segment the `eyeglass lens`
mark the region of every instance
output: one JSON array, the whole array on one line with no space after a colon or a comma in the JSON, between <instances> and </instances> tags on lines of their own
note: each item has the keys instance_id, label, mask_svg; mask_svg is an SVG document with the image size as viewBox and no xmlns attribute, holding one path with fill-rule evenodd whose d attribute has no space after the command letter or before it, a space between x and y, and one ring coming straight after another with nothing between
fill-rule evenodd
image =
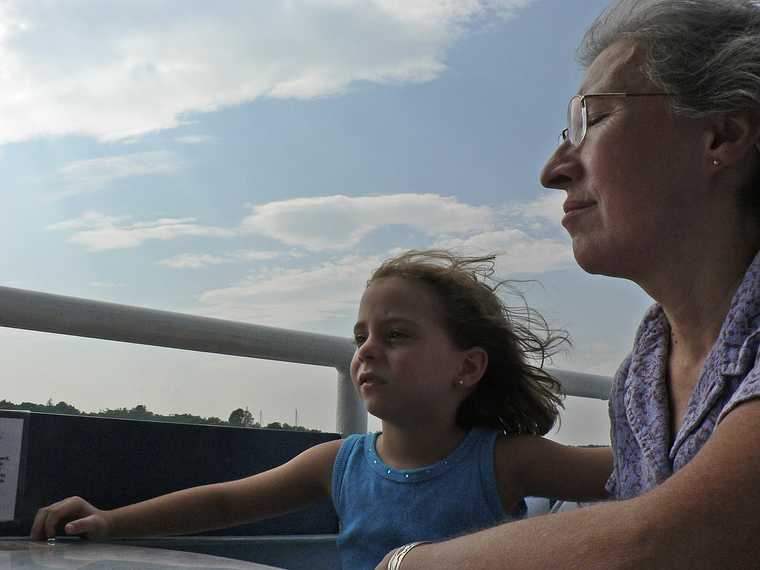
<instances>
[{"instance_id":1,"label":"eyeglass lens","mask_svg":"<svg viewBox=\"0 0 760 570\"><path fill-rule=\"evenodd\" d=\"M568 108L567 125L568 132L567 136L571 143L576 146L580 144L585 134L585 114L583 111L583 98L580 96L574 96L570 101Z\"/></svg>"}]
</instances>

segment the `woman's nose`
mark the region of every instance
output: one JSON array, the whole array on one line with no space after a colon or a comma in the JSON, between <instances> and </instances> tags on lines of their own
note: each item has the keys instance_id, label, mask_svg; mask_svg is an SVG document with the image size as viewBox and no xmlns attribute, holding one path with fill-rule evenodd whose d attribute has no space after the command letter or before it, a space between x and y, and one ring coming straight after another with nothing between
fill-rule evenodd
<instances>
[{"instance_id":1,"label":"woman's nose","mask_svg":"<svg viewBox=\"0 0 760 570\"><path fill-rule=\"evenodd\" d=\"M566 189L569 185L580 177L581 166L574 151L574 149L568 141L564 141L558 147L545 164L540 174L540 181L543 186L547 188L560 189Z\"/></svg>"}]
</instances>

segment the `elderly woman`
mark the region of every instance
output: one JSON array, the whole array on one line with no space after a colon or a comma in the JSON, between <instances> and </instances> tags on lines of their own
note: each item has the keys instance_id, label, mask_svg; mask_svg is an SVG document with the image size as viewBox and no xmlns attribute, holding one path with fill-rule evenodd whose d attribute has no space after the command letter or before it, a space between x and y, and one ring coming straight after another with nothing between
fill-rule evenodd
<instances>
[{"instance_id":1,"label":"elderly woman","mask_svg":"<svg viewBox=\"0 0 760 570\"><path fill-rule=\"evenodd\" d=\"M631 353L617 373L610 400L614 470L606 486L614 501L585 509L513 523L440 544L421 545L406 552L402 570L473 568L545 568L557 566L579 568L760 568L760 552L760 242L760 4L749 0L618 0L599 17L586 34L579 53L586 75L570 106L562 143L547 163L540 179L545 186L566 191L563 225L571 236L576 261L588 272L627 278L637 283L658 302L643 318Z\"/></svg>"}]
</instances>

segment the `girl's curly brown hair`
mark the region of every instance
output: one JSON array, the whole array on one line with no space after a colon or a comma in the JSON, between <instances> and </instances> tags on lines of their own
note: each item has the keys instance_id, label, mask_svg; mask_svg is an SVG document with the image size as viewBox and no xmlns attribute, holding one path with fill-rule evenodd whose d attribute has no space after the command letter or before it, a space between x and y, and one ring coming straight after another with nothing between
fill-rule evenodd
<instances>
[{"instance_id":1,"label":"girl's curly brown hair","mask_svg":"<svg viewBox=\"0 0 760 570\"><path fill-rule=\"evenodd\" d=\"M463 257L445 250L411 250L385 261L374 272L366 285L383 278L398 277L424 283L435 293L444 311L444 322L453 341L461 350L479 346L488 353L488 367L474 390L461 404L457 413L456 424L465 429L478 425L502 430L511 435L526 434L543 435L553 427L562 406L561 384L543 369L543 363L569 341L566 331L550 329L542 316L528 306L511 281L494 279L494 256ZM521 300L518 306L507 306L496 292L500 287L506 287Z\"/></svg>"}]
</instances>

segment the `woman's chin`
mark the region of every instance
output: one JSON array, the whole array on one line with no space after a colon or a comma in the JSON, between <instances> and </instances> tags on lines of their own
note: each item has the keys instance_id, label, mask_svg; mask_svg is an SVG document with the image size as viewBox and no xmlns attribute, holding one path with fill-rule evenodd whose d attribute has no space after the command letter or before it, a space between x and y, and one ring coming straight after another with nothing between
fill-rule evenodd
<instances>
[{"instance_id":1,"label":"woman's chin","mask_svg":"<svg viewBox=\"0 0 760 570\"><path fill-rule=\"evenodd\" d=\"M573 253L576 261L580 268L590 274L603 275L611 277L621 277L626 274L625 267L630 262L629 257L624 253L616 254L601 246L600 241L578 238L573 239Z\"/></svg>"}]
</instances>

